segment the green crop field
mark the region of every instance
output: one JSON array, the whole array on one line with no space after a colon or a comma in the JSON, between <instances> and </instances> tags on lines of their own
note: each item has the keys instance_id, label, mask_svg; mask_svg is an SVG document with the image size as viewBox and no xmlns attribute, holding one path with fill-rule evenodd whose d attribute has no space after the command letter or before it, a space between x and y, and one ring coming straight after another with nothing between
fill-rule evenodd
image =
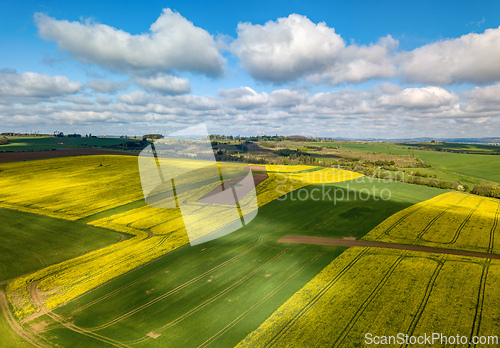
<instances>
[{"instance_id":1,"label":"green crop field","mask_svg":"<svg viewBox=\"0 0 500 348\"><path fill-rule=\"evenodd\" d=\"M8 210L0 208L0 222L2 229L0 236L0 282L19 276L50 265L82 255L96 249L118 242L124 235L114 231L39 215Z\"/></svg>"},{"instance_id":2,"label":"green crop field","mask_svg":"<svg viewBox=\"0 0 500 348\"><path fill-rule=\"evenodd\" d=\"M438 143L414 143L404 144L404 146L419 148L423 147L440 151L449 151L465 153L478 154L500 154L500 147L498 146L487 145L473 144L451 143Z\"/></svg>"}]
</instances>

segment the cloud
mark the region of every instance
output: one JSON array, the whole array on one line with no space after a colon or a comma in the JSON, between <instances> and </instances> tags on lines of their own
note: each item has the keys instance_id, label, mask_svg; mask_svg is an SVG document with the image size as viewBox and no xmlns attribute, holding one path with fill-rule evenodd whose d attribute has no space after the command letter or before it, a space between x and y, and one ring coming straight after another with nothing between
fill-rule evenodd
<instances>
[{"instance_id":1,"label":"cloud","mask_svg":"<svg viewBox=\"0 0 500 348\"><path fill-rule=\"evenodd\" d=\"M264 92L258 93L249 87L239 87L241 88L229 89L230 90L220 89L217 94L223 99L226 104L237 109L251 109L262 106L268 103L269 99L268 94Z\"/></svg>"},{"instance_id":2,"label":"cloud","mask_svg":"<svg viewBox=\"0 0 500 348\"><path fill-rule=\"evenodd\" d=\"M150 26L148 33L133 35L122 30L88 20L84 22L70 22L66 20L58 20L41 13L35 14L35 21L40 35L44 40L56 42L59 48L69 53L78 59L86 63L94 64L114 70L127 72L154 73L160 72L185 71L200 73L210 76L221 76L224 71L225 62L218 50L216 41L208 32L194 25L178 13L165 8L157 21Z\"/></svg>"},{"instance_id":3,"label":"cloud","mask_svg":"<svg viewBox=\"0 0 500 348\"><path fill-rule=\"evenodd\" d=\"M158 74L151 77L136 77L132 78L133 82L145 90L150 92L162 94L171 95L185 94L191 91L191 86L188 78L179 78L171 75L163 74Z\"/></svg>"},{"instance_id":4,"label":"cloud","mask_svg":"<svg viewBox=\"0 0 500 348\"><path fill-rule=\"evenodd\" d=\"M470 113L482 113L486 112L488 113L492 112L494 115L500 115L500 83L484 87L476 87L472 90L461 93L464 100L460 105L460 108L464 111Z\"/></svg>"},{"instance_id":5,"label":"cloud","mask_svg":"<svg viewBox=\"0 0 500 348\"><path fill-rule=\"evenodd\" d=\"M397 69L394 63L393 54L400 43L389 35L380 39L376 44L364 45L361 46L353 45L348 46L339 53L339 58L328 67L320 72L307 77L310 80L317 83L324 82L336 85L346 82L351 83L360 83L372 79L385 79L390 78L396 75Z\"/></svg>"},{"instance_id":6,"label":"cloud","mask_svg":"<svg viewBox=\"0 0 500 348\"><path fill-rule=\"evenodd\" d=\"M70 81L66 76L52 76L31 72L27 72L20 74L12 70L0 70L0 96L15 97L32 97L41 98L66 95L76 93L82 89L82 84L79 82Z\"/></svg>"},{"instance_id":7,"label":"cloud","mask_svg":"<svg viewBox=\"0 0 500 348\"><path fill-rule=\"evenodd\" d=\"M500 83L484 87L476 87L471 91L464 92L463 95L466 99L473 100L478 103L484 103L488 104L491 103L500 105Z\"/></svg>"},{"instance_id":8,"label":"cloud","mask_svg":"<svg viewBox=\"0 0 500 348\"><path fill-rule=\"evenodd\" d=\"M90 88L97 92L109 94L114 94L120 90L123 90L127 88L126 83L122 82L114 81L94 80L90 80L87 84Z\"/></svg>"},{"instance_id":9,"label":"cloud","mask_svg":"<svg viewBox=\"0 0 500 348\"><path fill-rule=\"evenodd\" d=\"M271 99L271 105L275 107L289 107L294 106L303 102L307 99L307 93L299 91L294 91L286 89L274 90L270 95Z\"/></svg>"},{"instance_id":10,"label":"cloud","mask_svg":"<svg viewBox=\"0 0 500 348\"><path fill-rule=\"evenodd\" d=\"M459 97L453 93L451 93L441 87L429 86L428 87L416 88L408 88L393 94L384 94L377 99L378 106L412 109L425 109L445 107L449 107L458 101Z\"/></svg>"},{"instance_id":11,"label":"cloud","mask_svg":"<svg viewBox=\"0 0 500 348\"><path fill-rule=\"evenodd\" d=\"M500 28L488 29L482 34L471 33L455 39L444 40L426 45L409 52L401 53L398 58L403 79L409 82L414 82L439 85L447 85L467 82L472 83L485 84L500 80L500 36Z\"/></svg>"},{"instance_id":12,"label":"cloud","mask_svg":"<svg viewBox=\"0 0 500 348\"><path fill-rule=\"evenodd\" d=\"M99 96L96 97L96 102L102 105L108 105L112 103L113 101L110 99L105 97Z\"/></svg>"},{"instance_id":13,"label":"cloud","mask_svg":"<svg viewBox=\"0 0 500 348\"><path fill-rule=\"evenodd\" d=\"M230 49L241 61L242 66L256 79L274 83L283 83L302 78L334 84L339 84L345 82L359 83L374 78L388 78L393 76L396 70L390 59L393 50L397 48L398 42L390 36L381 39L378 43L367 46L346 45L342 37L323 22L315 24L306 17L295 13L285 18L280 18L276 21L270 21L262 25L254 25L250 23L239 23L237 31L239 36L230 44Z\"/></svg>"},{"instance_id":14,"label":"cloud","mask_svg":"<svg viewBox=\"0 0 500 348\"><path fill-rule=\"evenodd\" d=\"M310 94L296 90L280 89L268 93L256 91L249 87L219 90L218 96L200 96L189 94L176 95L148 94L142 91L136 91L118 96L112 100L99 95L92 98L93 103L77 94L74 98L63 96L44 98L42 103L0 103L0 124L12 130L23 130L27 123L41 131L48 127L50 132L53 124L66 133L79 132L106 134L145 134L154 129L178 129L191 124L206 122L214 133L240 135L276 133L342 137L377 138L417 137L421 135L451 137L461 134L472 136L483 136L500 132L500 123L494 119L500 114L500 84L491 86L475 88L459 95L440 87L403 88L392 84L385 83L366 90L346 88L333 91Z\"/></svg>"},{"instance_id":15,"label":"cloud","mask_svg":"<svg viewBox=\"0 0 500 348\"><path fill-rule=\"evenodd\" d=\"M68 102L69 103L78 104L93 105L94 103L93 101L87 98L78 96L67 96L69 97L64 97L57 99L60 101Z\"/></svg>"},{"instance_id":16,"label":"cloud","mask_svg":"<svg viewBox=\"0 0 500 348\"><path fill-rule=\"evenodd\" d=\"M137 105L146 105L149 101L149 97L143 92L139 91L135 91L128 94L118 96L117 99L119 101L126 104Z\"/></svg>"}]
</instances>

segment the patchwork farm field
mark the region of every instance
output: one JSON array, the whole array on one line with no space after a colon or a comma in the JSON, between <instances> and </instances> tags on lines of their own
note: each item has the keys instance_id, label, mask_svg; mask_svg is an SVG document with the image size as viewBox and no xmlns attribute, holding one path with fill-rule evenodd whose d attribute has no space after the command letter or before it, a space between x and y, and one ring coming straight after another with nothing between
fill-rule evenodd
<instances>
[{"instance_id":1,"label":"patchwork farm field","mask_svg":"<svg viewBox=\"0 0 500 348\"><path fill-rule=\"evenodd\" d=\"M357 239L500 254L497 244L499 201L458 192L370 178L350 171L309 166L260 166L255 173L268 175L255 189L259 210L252 221L233 233L191 247L180 208L155 208L147 205L143 197L136 158L129 156L87 156L0 164L0 218L7 227L1 234L0 264L5 271L0 276L0 302L3 315L0 321L0 342L9 342L9 346L74 347L145 347L324 346L347 347L362 346L365 332L373 332L379 335L396 333L421 334L438 330L444 334L495 334L500 304L496 298L500 268L499 260L400 250L278 243L286 235ZM223 226L217 214L203 214L206 204L195 199L191 206L203 218L198 222L216 230ZM201 197L214 188L208 186L194 192ZM226 207L221 203L216 210L223 215ZM179 194L179 201L189 201Z\"/></svg>"},{"instance_id":2,"label":"patchwork farm field","mask_svg":"<svg viewBox=\"0 0 500 348\"><path fill-rule=\"evenodd\" d=\"M376 154L378 157L381 154L393 156L396 160L399 157L408 157L417 158L426 163L431 165L433 168L420 168L417 170L430 175L437 174L439 178L446 180L460 181L467 183L491 183L500 184L500 156L498 156L500 149L498 146L486 146L476 145L454 144L437 145L435 144L403 144L381 143L345 142L333 143L309 143L312 145L338 149L339 153L351 157L365 156L367 154ZM463 153L454 153L438 151L432 151L417 149L422 146L429 147L440 147L450 151L463 151Z\"/></svg>"},{"instance_id":3,"label":"patchwork farm field","mask_svg":"<svg viewBox=\"0 0 500 348\"><path fill-rule=\"evenodd\" d=\"M500 290L498 280L500 264L497 260L488 260L384 249L351 248L326 267L310 282L293 296L256 330L241 341L238 347L290 346L325 347L363 346L366 332L379 336L395 336L398 332L412 337L437 332L447 336L464 336L471 340L474 335L494 335L499 314L491 308L498 308L499 302L495 295Z\"/></svg>"}]
</instances>

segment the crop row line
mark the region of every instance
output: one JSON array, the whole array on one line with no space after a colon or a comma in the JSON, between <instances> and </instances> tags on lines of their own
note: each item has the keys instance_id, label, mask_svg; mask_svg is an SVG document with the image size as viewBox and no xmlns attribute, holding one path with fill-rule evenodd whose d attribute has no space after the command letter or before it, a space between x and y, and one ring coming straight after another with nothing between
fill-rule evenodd
<instances>
[{"instance_id":1,"label":"crop row line","mask_svg":"<svg viewBox=\"0 0 500 348\"><path fill-rule=\"evenodd\" d=\"M413 210L411 210L405 214L394 223L387 229L384 231L384 235L391 236L390 233L394 228L411 215L419 211L425 207L425 206L422 201L418 207ZM446 197L446 195L442 195L437 199L436 199L435 203L444 200ZM378 236L377 240L381 238L383 236ZM415 206L412 206L407 209L410 209Z\"/></svg>"},{"instance_id":2,"label":"crop row line","mask_svg":"<svg viewBox=\"0 0 500 348\"><path fill-rule=\"evenodd\" d=\"M209 338L197 347L199 348L208 346L212 343L219 337L225 333L233 327L243 319L249 314L256 308L258 307L279 291L291 280L299 273L305 268L317 261L324 254L323 252L318 254L305 264L297 270L291 275L265 296L257 302L236 318L230 323Z\"/></svg>"},{"instance_id":3,"label":"crop row line","mask_svg":"<svg viewBox=\"0 0 500 348\"><path fill-rule=\"evenodd\" d=\"M249 279L267 265L273 262L284 255L287 251L283 250L272 258L240 279L236 282L227 287L221 291L216 295L208 299L199 305L193 308L181 316L156 330L155 329L155 333L161 333L166 329L177 324L181 321L190 316L194 313L205 307L209 304L215 301L232 290L240 285Z\"/></svg>"},{"instance_id":4,"label":"crop row line","mask_svg":"<svg viewBox=\"0 0 500 348\"><path fill-rule=\"evenodd\" d=\"M443 267L446 256L442 256L439 261L433 273L426 287L423 298L418 307L416 313L411 322L407 331L408 336L412 336L419 321L423 313L431 294L434 287L436 281ZM402 345L401 347L406 347L406 345Z\"/></svg>"},{"instance_id":5,"label":"crop row line","mask_svg":"<svg viewBox=\"0 0 500 348\"><path fill-rule=\"evenodd\" d=\"M370 248L365 248L354 258L350 261L348 265L346 266L314 296L309 302L282 327L271 339L265 346L270 347L291 328L300 317L312 308L318 300L336 284L338 280L364 256Z\"/></svg>"},{"instance_id":6,"label":"crop row line","mask_svg":"<svg viewBox=\"0 0 500 348\"><path fill-rule=\"evenodd\" d=\"M491 259L486 259L488 260L484 263L480 282L479 287L478 295L473 323L471 333L469 339L469 348L472 344L472 337L479 335L480 326L481 322L483 309L484 305L484 301L486 286L486 282L491 261Z\"/></svg>"},{"instance_id":7,"label":"crop row line","mask_svg":"<svg viewBox=\"0 0 500 348\"><path fill-rule=\"evenodd\" d=\"M230 259L203 273L160 296L112 320L105 324L88 329L94 331L100 330L110 326L158 302L194 283L199 280L208 275L222 268L231 263L250 252L261 244L256 244L256 245L242 252Z\"/></svg>"},{"instance_id":8,"label":"crop row line","mask_svg":"<svg viewBox=\"0 0 500 348\"><path fill-rule=\"evenodd\" d=\"M342 331L339 337L335 341L332 345L332 347L338 347L344 340L356 322L387 282L396 269L408 253L407 251L396 260L387 271L379 281L374 289L370 293L369 295L363 302L349 321Z\"/></svg>"},{"instance_id":9,"label":"crop row line","mask_svg":"<svg viewBox=\"0 0 500 348\"><path fill-rule=\"evenodd\" d=\"M455 232L455 234L451 241L447 243L442 243L445 244L454 244L458 238L461 232L467 223L471 218L474 213L476 212L480 205L481 205L482 201L479 201L479 202L473 210L471 210L467 216L462 222Z\"/></svg>"},{"instance_id":10,"label":"crop row line","mask_svg":"<svg viewBox=\"0 0 500 348\"><path fill-rule=\"evenodd\" d=\"M490 237L488 249L488 252L491 253L493 252L494 242L494 236L498 223L500 212L500 201L497 206L497 210L495 214L494 221L492 227L490 231Z\"/></svg>"},{"instance_id":11,"label":"crop row line","mask_svg":"<svg viewBox=\"0 0 500 348\"><path fill-rule=\"evenodd\" d=\"M437 220L450 210L453 206L451 205L445 209L435 216L434 217L425 227L417 236L416 239L417 240L421 239L424 234L428 232L428 231ZM468 198L468 196L465 196L459 200L455 205L459 205L464 199Z\"/></svg>"}]
</instances>

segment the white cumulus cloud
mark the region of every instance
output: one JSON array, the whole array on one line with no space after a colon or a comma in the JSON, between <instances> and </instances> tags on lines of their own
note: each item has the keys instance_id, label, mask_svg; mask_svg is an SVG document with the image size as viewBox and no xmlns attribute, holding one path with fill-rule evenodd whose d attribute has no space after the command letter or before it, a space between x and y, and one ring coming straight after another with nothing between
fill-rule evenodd
<instances>
[{"instance_id":1,"label":"white cumulus cloud","mask_svg":"<svg viewBox=\"0 0 500 348\"><path fill-rule=\"evenodd\" d=\"M297 91L285 89L281 89L279 90L275 90L270 94L271 100L271 105L275 107L291 107L301 103L307 100L307 93L302 91Z\"/></svg>"},{"instance_id":2,"label":"white cumulus cloud","mask_svg":"<svg viewBox=\"0 0 500 348\"><path fill-rule=\"evenodd\" d=\"M120 90L126 89L126 84L122 82L116 81L94 80L90 80L87 84L90 88L97 92L104 93L108 93L113 94Z\"/></svg>"},{"instance_id":3,"label":"white cumulus cloud","mask_svg":"<svg viewBox=\"0 0 500 348\"><path fill-rule=\"evenodd\" d=\"M70 81L66 76L52 76L31 72L27 72L20 74L12 70L0 70L0 96L21 97L38 97L40 98L73 94L81 90L82 86L81 82Z\"/></svg>"},{"instance_id":4,"label":"white cumulus cloud","mask_svg":"<svg viewBox=\"0 0 500 348\"><path fill-rule=\"evenodd\" d=\"M399 57L400 71L402 75L407 81L412 82L441 85L469 82L481 84L485 84L500 80L500 28L488 29L482 34L471 33L458 38L445 40L429 44L418 48L410 52L401 53Z\"/></svg>"},{"instance_id":5,"label":"white cumulus cloud","mask_svg":"<svg viewBox=\"0 0 500 348\"><path fill-rule=\"evenodd\" d=\"M132 78L133 82L145 90L149 92L170 95L184 94L189 92L192 89L188 78L179 78L171 75L165 74L159 74L149 77L136 77Z\"/></svg>"},{"instance_id":6,"label":"white cumulus cloud","mask_svg":"<svg viewBox=\"0 0 500 348\"><path fill-rule=\"evenodd\" d=\"M218 91L218 95L223 99L226 104L237 109L251 109L259 107L264 105L269 102L269 96L266 92L259 93L255 92L252 88L248 87L239 87L241 88L230 89L228 90L222 89Z\"/></svg>"},{"instance_id":7,"label":"white cumulus cloud","mask_svg":"<svg viewBox=\"0 0 500 348\"><path fill-rule=\"evenodd\" d=\"M82 23L56 19L40 13L35 14L35 21L41 37L46 40L56 42L59 48L68 52L79 60L115 70L130 72L158 72L187 71L200 73L212 76L221 76L224 70L225 62L218 50L217 44L212 36L205 30L196 26L178 13L168 9L164 9L160 17L150 27L148 33L134 35L122 30L88 20Z\"/></svg>"},{"instance_id":8,"label":"white cumulus cloud","mask_svg":"<svg viewBox=\"0 0 500 348\"><path fill-rule=\"evenodd\" d=\"M139 91L135 91L128 94L121 95L117 97L117 100L125 104L134 105L146 105L149 101L149 97L143 92Z\"/></svg>"},{"instance_id":9,"label":"white cumulus cloud","mask_svg":"<svg viewBox=\"0 0 500 348\"><path fill-rule=\"evenodd\" d=\"M334 28L329 27L323 22L316 24L303 15L292 14L285 18L280 18L276 21L270 21L262 25L254 25L250 23L240 23L237 30L239 36L230 44L230 49L240 60L243 67L256 79L276 83L282 83L302 78L334 84L339 84L345 82L359 83L373 78L388 78L394 76L396 69L391 60L392 51L397 48L398 42L389 36L382 38L378 43L367 46L347 45L342 37L336 33Z\"/></svg>"},{"instance_id":10,"label":"white cumulus cloud","mask_svg":"<svg viewBox=\"0 0 500 348\"><path fill-rule=\"evenodd\" d=\"M385 94L379 97L377 101L379 106L392 107L400 107L410 109L426 109L444 107L450 107L453 103L457 102L459 98L456 94L449 92L441 87L429 86L428 87L416 88L408 88L393 94Z\"/></svg>"}]
</instances>

